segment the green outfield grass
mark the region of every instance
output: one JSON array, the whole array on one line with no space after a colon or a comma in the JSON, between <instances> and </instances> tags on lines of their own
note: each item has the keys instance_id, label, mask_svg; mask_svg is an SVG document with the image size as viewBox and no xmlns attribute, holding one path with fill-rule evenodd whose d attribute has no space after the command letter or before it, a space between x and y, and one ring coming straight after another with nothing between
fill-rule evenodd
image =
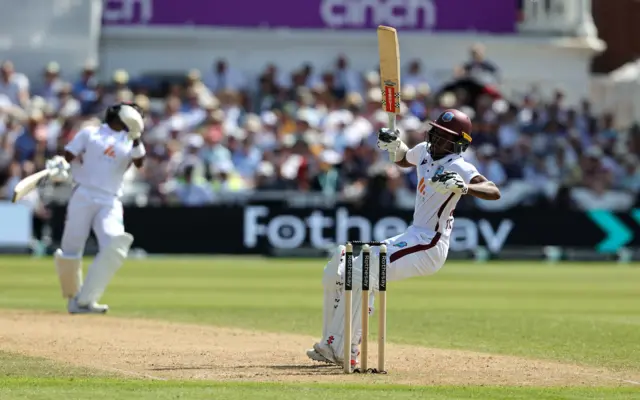
<instances>
[{"instance_id":1,"label":"green outfield grass","mask_svg":"<svg viewBox=\"0 0 640 400\"><path fill-rule=\"evenodd\" d=\"M592 389L574 388L570 389L550 388L546 389L499 387L455 387L447 386L425 387L414 387L398 385L379 386L327 384L303 385L299 384L249 383L156 382L96 379L17 379L5 380L0 388L1 399L24 400L77 399L108 400L118 399L159 400L179 399L198 400L222 399L231 400L263 399L268 400L328 400L343 399L347 400L384 398L395 400L423 399L436 400L470 399L479 400L535 399L541 400L573 399L578 400L597 399L618 400L637 399L638 389L622 389L602 388Z\"/></svg>"},{"instance_id":2,"label":"green outfield grass","mask_svg":"<svg viewBox=\"0 0 640 400\"><path fill-rule=\"evenodd\" d=\"M505 263L479 264L451 262L435 276L388 283L388 340L392 342L442 348L463 349L562 361L623 371L640 371L640 269L637 265L618 266L614 264L563 264L554 266L532 263ZM318 335L321 328L321 276L324 260L289 260L250 258L154 258L143 260L130 260L114 279L103 300L111 306L113 315L162 319L283 332ZM258 389L263 390L259 398L298 399L371 398L371 390L385 390L390 399L420 398L441 399L469 398L478 399L637 398L640 388L622 389L549 389L466 387L369 387L349 385L276 385L176 382L142 382L92 375L86 371L41 367L49 361L20 358L0 353L0 399L57 399L83 397L90 392L93 399L122 398L157 399L182 398L189 399L212 398L212 393L223 394L219 399L256 398ZM0 308L64 311L51 259L12 258L4 257L0 259Z\"/></svg>"}]
</instances>

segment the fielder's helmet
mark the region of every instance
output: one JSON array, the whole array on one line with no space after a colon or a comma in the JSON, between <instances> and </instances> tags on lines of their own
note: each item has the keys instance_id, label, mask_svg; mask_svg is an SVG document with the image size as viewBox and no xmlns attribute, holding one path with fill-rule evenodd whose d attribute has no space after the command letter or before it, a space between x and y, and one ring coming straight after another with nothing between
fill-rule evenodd
<instances>
[{"instance_id":1,"label":"fielder's helmet","mask_svg":"<svg viewBox=\"0 0 640 400\"><path fill-rule=\"evenodd\" d=\"M453 147L452 152L459 154L465 151L472 142L471 132L472 126L470 118L462 112L456 109L447 109L441 113L435 121L430 121L431 128L429 131L429 141L432 147L438 144L442 141L453 143ZM453 136L455 140L450 140L440 134L441 132L445 132L450 135L444 135L449 137Z\"/></svg>"}]
</instances>

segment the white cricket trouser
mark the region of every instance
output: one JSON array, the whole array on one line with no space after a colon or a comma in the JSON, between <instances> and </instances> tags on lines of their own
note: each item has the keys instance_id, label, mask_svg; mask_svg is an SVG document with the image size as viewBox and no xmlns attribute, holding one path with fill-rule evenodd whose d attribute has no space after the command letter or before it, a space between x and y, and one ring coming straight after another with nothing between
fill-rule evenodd
<instances>
[{"instance_id":1,"label":"white cricket trouser","mask_svg":"<svg viewBox=\"0 0 640 400\"><path fill-rule=\"evenodd\" d=\"M382 241L387 247L387 281L396 281L418 276L433 275L444 265L448 254L449 244L449 237L410 225L406 232ZM379 247L374 245L371 249L372 254L379 256ZM340 266L340 276L344 273L344 262ZM377 289L377 282L370 282L372 288ZM354 256L354 265L360 256ZM378 268L377 264L370 267Z\"/></svg>"},{"instance_id":2,"label":"white cricket trouser","mask_svg":"<svg viewBox=\"0 0 640 400\"><path fill-rule=\"evenodd\" d=\"M92 229L97 239L100 250L110 242L111 238L124 233L123 214L123 206L119 199L115 196L82 186L77 186L74 190L67 207L66 221L62 238L61 247L63 254L70 256L82 256L88 238Z\"/></svg>"},{"instance_id":3,"label":"white cricket trouser","mask_svg":"<svg viewBox=\"0 0 640 400\"><path fill-rule=\"evenodd\" d=\"M449 245L449 236L444 236L439 233L413 226L410 226L407 231L394 237L384 240L384 242L387 246L388 256L387 281L395 281L413 277L431 275L437 272L444 264L448 255ZM379 253L379 248L375 247L371 250Z\"/></svg>"},{"instance_id":4,"label":"white cricket trouser","mask_svg":"<svg viewBox=\"0 0 640 400\"><path fill-rule=\"evenodd\" d=\"M392 282L419 276L434 275L444 264L448 255L449 243L449 236L413 226L409 226L406 232L383 241L387 246L387 281ZM340 279L336 282L337 290L333 313L329 314L325 311L323 331L323 342L331 345L335 353L341 355L344 344L343 332L344 326L344 302L341 301L344 294L343 288L345 263L343 258L340 258L337 273ZM353 290L354 289L352 318L353 324L352 336L350 340L352 346L358 346L360 339L361 332L360 321L360 313L368 308L359 304L361 300L361 255L354 256ZM379 246L372 247L370 285L372 291L378 291L378 274ZM331 296L331 284L325 287L325 309L330 312ZM369 299L369 309L373 311L373 292ZM325 276L333 276L331 271L325 270Z\"/></svg>"}]
</instances>

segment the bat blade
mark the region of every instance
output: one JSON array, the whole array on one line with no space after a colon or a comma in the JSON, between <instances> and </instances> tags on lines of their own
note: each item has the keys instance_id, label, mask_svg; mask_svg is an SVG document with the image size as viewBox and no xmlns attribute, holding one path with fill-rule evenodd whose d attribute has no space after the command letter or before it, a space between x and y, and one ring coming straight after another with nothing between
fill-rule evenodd
<instances>
[{"instance_id":1,"label":"bat blade","mask_svg":"<svg viewBox=\"0 0 640 400\"><path fill-rule=\"evenodd\" d=\"M400 114L400 103L401 99L400 82L400 60L398 36L395 28L384 26L379 26L377 30L378 38L378 42L381 86L383 97L382 106L383 110L389 113Z\"/></svg>"},{"instance_id":2,"label":"bat blade","mask_svg":"<svg viewBox=\"0 0 640 400\"><path fill-rule=\"evenodd\" d=\"M23 178L17 185L14 190L12 201L14 203L18 201L35 189L41 180L49 176L50 171L46 169Z\"/></svg>"},{"instance_id":3,"label":"bat blade","mask_svg":"<svg viewBox=\"0 0 640 400\"><path fill-rule=\"evenodd\" d=\"M401 95L400 68L400 57L398 36L396 28L381 25L377 27L380 74L380 81L382 93L382 109L387 113L389 121L388 128L394 131L396 124L396 115L400 114ZM389 153L391 161L395 160L395 154Z\"/></svg>"}]
</instances>

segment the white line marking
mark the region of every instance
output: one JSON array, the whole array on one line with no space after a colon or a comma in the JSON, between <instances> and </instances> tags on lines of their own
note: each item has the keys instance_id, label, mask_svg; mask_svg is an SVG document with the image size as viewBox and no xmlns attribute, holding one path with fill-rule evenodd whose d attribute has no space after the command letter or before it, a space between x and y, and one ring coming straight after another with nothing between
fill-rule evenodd
<instances>
[{"instance_id":1,"label":"white line marking","mask_svg":"<svg viewBox=\"0 0 640 400\"><path fill-rule=\"evenodd\" d=\"M135 376L133 377L144 378L154 380L167 381L167 379L165 378L155 376L143 373L135 372L136 371L125 370L113 367L103 366L99 367L93 367L95 368L105 370L111 370L112 372L116 372L124 375Z\"/></svg>"},{"instance_id":2,"label":"white line marking","mask_svg":"<svg viewBox=\"0 0 640 400\"><path fill-rule=\"evenodd\" d=\"M621 378L618 378L606 375L598 374L587 373L583 372L580 372L577 374L582 375L596 377L600 378L604 378L617 381L626 383L634 385L640 385L640 382Z\"/></svg>"}]
</instances>

